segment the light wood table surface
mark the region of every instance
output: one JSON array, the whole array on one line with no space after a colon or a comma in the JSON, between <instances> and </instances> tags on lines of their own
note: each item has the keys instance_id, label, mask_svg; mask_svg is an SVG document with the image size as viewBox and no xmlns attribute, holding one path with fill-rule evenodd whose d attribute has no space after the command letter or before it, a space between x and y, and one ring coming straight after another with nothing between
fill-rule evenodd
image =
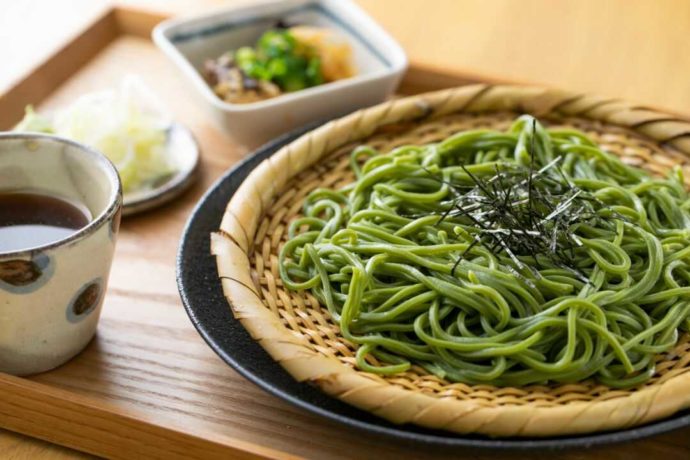
<instances>
[{"instance_id":1,"label":"light wood table surface","mask_svg":"<svg viewBox=\"0 0 690 460\"><path fill-rule=\"evenodd\" d=\"M690 0L677 0L356 0L402 43L411 60L433 67L456 70L487 79L537 83L618 97L690 115ZM107 0L32 0L22 1L0 0L0 93L56 50L59 46L110 6ZM0 429L0 457L13 459L56 458L83 458L84 454ZM119 3L166 13L183 14L240 2L232 0L120 0ZM614 448L582 454L581 459L617 458ZM680 440L667 435L659 438L659 443L668 445L668 453L675 452ZM690 447L690 440L686 440L685 447Z\"/></svg>"}]
</instances>

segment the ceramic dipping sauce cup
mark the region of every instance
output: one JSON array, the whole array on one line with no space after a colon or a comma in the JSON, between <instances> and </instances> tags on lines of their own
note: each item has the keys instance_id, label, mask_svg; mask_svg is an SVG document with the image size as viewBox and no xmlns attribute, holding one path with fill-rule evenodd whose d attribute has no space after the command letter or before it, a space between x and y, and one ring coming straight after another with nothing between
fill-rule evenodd
<instances>
[{"instance_id":1,"label":"ceramic dipping sauce cup","mask_svg":"<svg viewBox=\"0 0 690 460\"><path fill-rule=\"evenodd\" d=\"M0 133L0 193L12 191L34 191L64 199L83 206L92 216L89 222L66 238L46 245L9 252L0 252L0 371L17 375L27 375L49 370L62 364L80 352L89 342L95 333L108 280L120 218L122 202L121 183L116 170L106 157L91 148L69 140L49 135Z\"/></svg>"}]
</instances>

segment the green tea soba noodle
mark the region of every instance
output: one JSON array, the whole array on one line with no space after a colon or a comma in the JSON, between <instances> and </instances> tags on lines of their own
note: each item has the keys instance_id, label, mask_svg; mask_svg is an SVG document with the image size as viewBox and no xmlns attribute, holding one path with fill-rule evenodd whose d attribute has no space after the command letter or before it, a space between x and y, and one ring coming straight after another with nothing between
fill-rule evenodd
<instances>
[{"instance_id":1,"label":"green tea soba noodle","mask_svg":"<svg viewBox=\"0 0 690 460\"><path fill-rule=\"evenodd\" d=\"M325 306L347 340L357 345L356 364L360 370L382 374L401 373L415 365L449 381L506 385L580 381L591 377L609 386L626 387L647 381L655 372L655 356L670 350L690 323L690 202L679 169L663 180L624 163L576 130L546 129L530 116L522 116L505 132L482 130L460 132L436 144L403 146L384 153L362 145L353 151L350 163L357 180L341 189L315 189L304 202L303 216L290 224L289 239L279 254L282 283L291 290L308 290Z\"/></svg>"}]
</instances>

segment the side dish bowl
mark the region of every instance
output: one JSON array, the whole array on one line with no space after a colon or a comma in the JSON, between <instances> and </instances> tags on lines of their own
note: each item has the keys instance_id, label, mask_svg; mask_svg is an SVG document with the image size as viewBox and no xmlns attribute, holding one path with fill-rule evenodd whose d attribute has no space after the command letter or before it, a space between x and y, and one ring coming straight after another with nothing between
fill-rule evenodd
<instances>
[{"instance_id":1,"label":"side dish bowl","mask_svg":"<svg viewBox=\"0 0 690 460\"><path fill-rule=\"evenodd\" d=\"M330 118L381 102L392 94L407 66L407 59L401 47L365 13L350 0L290 0L262 2L257 4L222 10L192 18L166 21L157 26L152 38L202 99L213 119L239 142L248 146L256 146L280 134L310 122ZM279 22L324 27L334 30L348 42L352 49L356 73L353 77L309 88L262 101L244 104L226 103L216 95L200 73L205 60L253 43L265 31Z\"/></svg>"}]
</instances>

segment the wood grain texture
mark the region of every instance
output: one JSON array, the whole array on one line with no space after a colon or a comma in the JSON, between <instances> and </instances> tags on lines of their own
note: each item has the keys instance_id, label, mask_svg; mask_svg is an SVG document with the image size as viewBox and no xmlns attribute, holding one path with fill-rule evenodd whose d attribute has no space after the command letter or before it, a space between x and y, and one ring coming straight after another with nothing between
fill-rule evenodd
<instances>
[{"instance_id":1,"label":"wood grain texture","mask_svg":"<svg viewBox=\"0 0 690 460\"><path fill-rule=\"evenodd\" d=\"M41 109L57 108L85 92L114 85L127 73L137 73L157 92L179 120L193 130L201 145L203 163L201 181L178 201L145 215L126 219L122 225L109 289L98 334L85 352L69 363L54 371L33 377L35 396L44 391L65 391L87 407L109 407L113 413L151 422L167 435L185 427L213 444L226 444L230 450L242 446L271 448L265 451L312 458L408 458L459 457L477 459L502 457L479 452L428 451L344 428L301 411L261 391L222 363L195 332L184 312L177 294L174 276L174 260L182 228L192 207L212 181L248 152L234 146L229 138L209 123L170 65L147 40L125 37L115 41L58 89L41 105ZM584 451L571 451L558 457L567 459L686 458L690 455L690 428L626 445ZM104 455L111 453L106 444L93 443L86 446L78 436L65 440L63 430L75 421L75 416L61 418L55 404L42 404L41 411L51 417L41 426L13 425L14 429ZM35 442L4 432L0 436L0 454L9 452L17 458L65 458L70 452L42 442ZM0 379L0 399L14 411L18 408L5 396L13 387L13 379ZM129 445L119 453L124 457L135 458L146 455L145 446ZM552 454L518 454L509 458L551 458ZM180 442L175 437L165 438L161 435L151 445ZM0 426L9 426L7 412L0 412ZM132 30L146 30L137 24Z\"/></svg>"},{"instance_id":2,"label":"wood grain texture","mask_svg":"<svg viewBox=\"0 0 690 460\"><path fill-rule=\"evenodd\" d=\"M116 404L83 396L71 391L6 375L0 375L0 386L3 396L0 400L0 414L3 418L5 427L16 431L27 432L47 440L111 458L128 459L134 454L148 458L185 459L220 459L229 457L245 459L291 458L269 448L216 434L202 433L192 426L179 424L176 428L171 425L161 426L141 412L130 413ZM53 422L57 419L61 422L57 425Z\"/></svg>"},{"instance_id":3,"label":"wood grain texture","mask_svg":"<svg viewBox=\"0 0 690 460\"><path fill-rule=\"evenodd\" d=\"M91 455L50 443L9 431L0 429L0 451L5 460L31 460L37 458L45 460L55 460L78 459L83 460L95 458Z\"/></svg>"},{"instance_id":4,"label":"wood grain texture","mask_svg":"<svg viewBox=\"0 0 690 460\"><path fill-rule=\"evenodd\" d=\"M58 1L43 0L8 1L0 1L0 55L6 64L0 67L0 93L6 91L13 85L23 80L32 72L36 65L48 59L61 49L66 42L82 34L84 28L91 24L111 8L109 0L62 0Z\"/></svg>"},{"instance_id":5,"label":"wood grain texture","mask_svg":"<svg viewBox=\"0 0 690 460\"><path fill-rule=\"evenodd\" d=\"M51 94L58 85L66 81L73 73L75 68L79 68L99 53L104 46L115 38L117 34L115 18L112 11L108 10L99 15L93 23L84 30L82 34L65 43L55 54L44 61L23 79L19 80L0 95L0 106L4 107L0 114L0 127L6 128L12 126L24 113L24 102L31 99L39 101Z\"/></svg>"},{"instance_id":6,"label":"wood grain texture","mask_svg":"<svg viewBox=\"0 0 690 460\"><path fill-rule=\"evenodd\" d=\"M355 0L400 42L413 63L472 76L485 81L527 82L571 90L603 94L678 112L690 113L690 38L690 2L682 0ZM218 8L251 0L116 0L116 3L171 14L198 14L201 2L208 8Z\"/></svg>"},{"instance_id":7,"label":"wood grain texture","mask_svg":"<svg viewBox=\"0 0 690 460\"><path fill-rule=\"evenodd\" d=\"M690 112L690 42L688 35L690 28L690 2L683 0L526 0L522 1L506 0L403 0L393 9L389 2L378 0L356 0L401 42L413 63L438 66L461 73L468 72L509 81L537 83L576 91L593 92L686 113Z\"/></svg>"},{"instance_id":8,"label":"wood grain texture","mask_svg":"<svg viewBox=\"0 0 690 460\"><path fill-rule=\"evenodd\" d=\"M355 0L401 42L413 63L475 76L492 81L529 82L574 90L604 94L684 113L690 113L690 86L687 82L690 74L690 2L683 0L491 0ZM0 18L0 56L12 65L0 66L0 92L22 77L37 63L52 53L86 23L93 20L110 2L166 14L197 14L204 9L220 8L253 0L60 0L25 0L12 2L5 0Z\"/></svg>"}]
</instances>

